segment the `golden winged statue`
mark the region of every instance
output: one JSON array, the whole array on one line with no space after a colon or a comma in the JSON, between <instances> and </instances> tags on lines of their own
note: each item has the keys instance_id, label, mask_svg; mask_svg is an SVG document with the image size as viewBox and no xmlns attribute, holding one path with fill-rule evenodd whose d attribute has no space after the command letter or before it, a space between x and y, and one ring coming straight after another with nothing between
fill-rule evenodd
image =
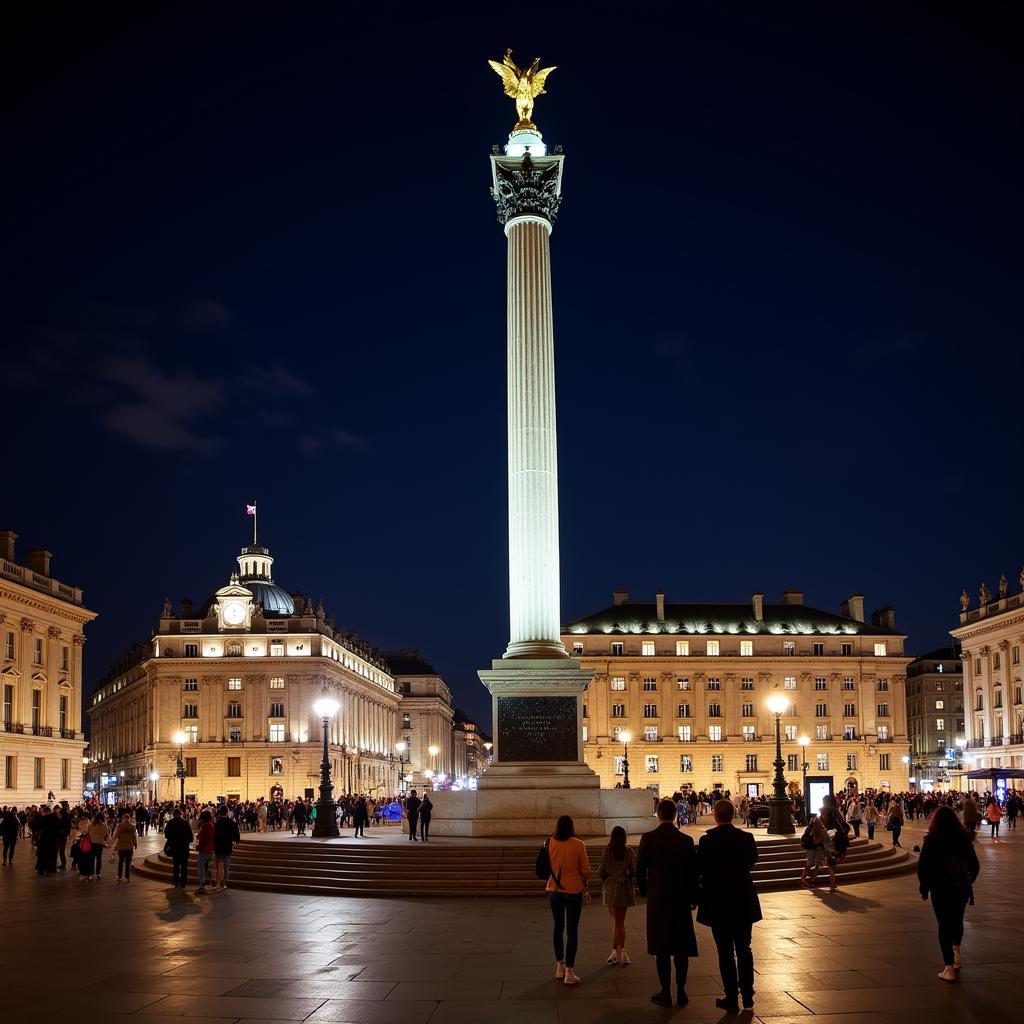
<instances>
[{"instance_id":1,"label":"golden winged statue","mask_svg":"<svg viewBox=\"0 0 1024 1024\"><path fill-rule=\"evenodd\" d=\"M512 49L506 49L502 63L492 60L487 61L493 70L500 76L503 82L505 94L514 99L519 119L513 131L526 130L537 130L531 119L535 97L545 93L543 86L548 75L557 68L553 67L540 69L540 59L536 57L528 67L521 69L511 60Z\"/></svg>"}]
</instances>

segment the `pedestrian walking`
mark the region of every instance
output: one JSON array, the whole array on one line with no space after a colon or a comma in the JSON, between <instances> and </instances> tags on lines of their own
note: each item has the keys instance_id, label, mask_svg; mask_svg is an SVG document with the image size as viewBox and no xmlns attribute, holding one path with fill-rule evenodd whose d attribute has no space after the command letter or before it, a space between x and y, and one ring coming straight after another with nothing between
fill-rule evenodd
<instances>
[{"instance_id":1,"label":"pedestrian walking","mask_svg":"<svg viewBox=\"0 0 1024 1024\"><path fill-rule=\"evenodd\" d=\"M113 848L117 855L117 884L130 883L131 877L131 867L134 851L137 847L138 831L137 827L138 817L134 825L130 811L125 811L113 834Z\"/></svg>"},{"instance_id":2,"label":"pedestrian walking","mask_svg":"<svg viewBox=\"0 0 1024 1024\"><path fill-rule=\"evenodd\" d=\"M420 834L422 841L429 842L429 831L432 815L433 804L430 798L429 793L425 792L419 810Z\"/></svg>"},{"instance_id":3,"label":"pedestrian walking","mask_svg":"<svg viewBox=\"0 0 1024 1024\"><path fill-rule=\"evenodd\" d=\"M986 808L985 813L985 818L990 826L990 837L995 840L998 840L999 833L1002 816L1002 812L998 801L993 797Z\"/></svg>"},{"instance_id":4,"label":"pedestrian walking","mask_svg":"<svg viewBox=\"0 0 1024 1024\"><path fill-rule=\"evenodd\" d=\"M15 853L21 826L18 816L17 806L4 808L0 821L0 840L2 840L2 862L5 867L9 864L13 866Z\"/></svg>"},{"instance_id":5,"label":"pedestrian walking","mask_svg":"<svg viewBox=\"0 0 1024 1024\"><path fill-rule=\"evenodd\" d=\"M200 823L196 839L198 886L195 895L207 895L206 883L209 872L209 866L215 850L214 838L215 832L212 813L205 808L200 814L199 821Z\"/></svg>"},{"instance_id":6,"label":"pedestrian walking","mask_svg":"<svg viewBox=\"0 0 1024 1024\"><path fill-rule=\"evenodd\" d=\"M847 820L852 827L855 839L860 837L860 829L863 816L863 808L858 799L854 798L850 802L847 814Z\"/></svg>"},{"instance_id":7,"label":"pedestrian walking","mask_svg":"<svg viewBox=\"0 0 1024 1024\"><path fill-rule=\"evenodd\" d=\"M820 814L812 816L801 838L801 846L805 851L805 864L799 883L809 888L816 884L818 871L821 867L825 867L829 875L830 885L830 892L835 892L837 888L835 869L830 853L830 839Z\"/></svg>"},{"instance_id":8,"label":"pedestrian walking","mask_svg":"<svg viewBox=\"0 0 1024 1024\"><path fill-rule=\"evenodd\" d=\"M675 807L670 799L659 801L657 809L659 825L641 837L637 858L637 881L640 894L647 897L647 950L655 959L661 989L651 996L651 1001L662 1006L672 1006L671 982L673 960L675 964L677 1002L681 1007L689 1003L685 989L688 973L688 958L698 955L691 911L697 904L696 850L690 836L674 827Z\"/></svg>"},{"instance_id":9,"label":"pedestrian walking","mask_svg":"<svg viewBox=\"0 0 1024 1024\"><path fill-rule=\"evenodd\" d=\"M88 826L88 834L91 846L92 874L96 881L101 880L102 861L103 854L110 837L109 829L102 813L95 814Z\"/></svg>"},{"instance_id":10,"label":"pedestrian walking","mask_svg":"<svg viewBox=\"0 0 1024 1024\"><path fill-rule=\"evenodd\" d=\"M901 848L900 837L904 823L904 812L900 800L893 800L890 804L886 820L886 827L892 834L892 848Z\"/></svg>"},{"instance_id":11,"label":"pedestrian walking","mask_svg":"<svg viewBox=\"0 0 1024 1024\"><path fill-rule=\"evenodd\" d=\"M875 830L880 816L878 809L873 801L868 800L863 808L862 819L866 827L868 840L873 842Z\"/></svg>"},{"instance_id":12,"label":"pedestrian walking","mask_svg":"<svg viewBox=\"0 0 1024 1024\"><path fill-rule=\"evenodd\" d=\"M228 814L228 809L225 805L221 805L214 828L214 856L215 878L214 892L222 891L228 888L231 858L234 846L242 840L237 824Z\"/></svg>"},{"instance_id":13,"label":"pedestrian walking","mask_svg":"<svg viewBox=\"0 0 1024 1024\"><path fill-rule=\"evenodd\" d=\"M754 1006L754 972L751 938L753 924L763 918L750 870L759 858L753 834L736 829L733 824L733 805L727 801L718 801L712 809L716 825L701 837L697 850L698 892L698 922L710 927L718 951L719 967L724 989L724 998L715 1000L717 1007L731 1013L739 1013L739 997L745 1010Z\"/></svg>"},{"instance_id":14,"label":"pedestrian walking","mask_svg":"<svg viewBox=\"0 0 1024 1024\"><path fill-rule=\"evenodd\" d=\"M635 905L634 885L636 877L636 857L633 850L627 845L627 834L621 826L615 826L611 832L609 844L604 852L598 872L602 885L602 904L608 908L612 921L612 949L606 962L610 965L628 966L631 961L624 947L625 939L625 920L628 908Z\"/></svg>"},{"instance_id":15,"label":"pedestrian walking","mask_svg":"<svg viewBox=\"0 0 1024 1024\"><path fill-rule=\"evenodd\" d=\"M963 802L963 823L968 833L972 840L976 837L977 828L982 819L981 810L977 802L973 793L968 793Z\"/></svg>"},{"instance_id":16,"label":"pedestrian walking","mask_svg":"<svg viewBox=\"0 0 1024 1024\"><path fill-rule=\"evenodd\" d=\"M189 850L194 837L192 829L188 822L183 819L181 807L175 807L171 818L167 823L164 830L165 844L165 853L172 858L172 887L177 888L186 888L188 877L188 864Z\"/></svg>"},{"instance_id":17,"label":"pedestrian walking","mask_svg":"<svg viewBox=\"0 0 1024 1024\"><path fill-rule=\"evenodd\" d=\"M553 922L553 944L556 961L555 978L571 986L581 981L574 969L578 943L578 929L591 868L584 843L575 836L573 819L566 814L558 818L554 832L545 843L550 870L546 885Z\"/></svg>"},{"instance_id":18,"label":"pedestrian walking","mask_svg":"<svg viewBox=\"0 0 1024 1024\"><path fill-rule=\"evenodd\" d=\"M927 901L930 896L938 927L938 938L944 966L938 977L945 982L955 982L961 969L961 948L964 930L964 916L967 904L973 902L973 884L981 869L969 833L961 824L952 808L940 805L935 811L921 849L917 870L921 898Z\"/></svg>"}]
</instances>

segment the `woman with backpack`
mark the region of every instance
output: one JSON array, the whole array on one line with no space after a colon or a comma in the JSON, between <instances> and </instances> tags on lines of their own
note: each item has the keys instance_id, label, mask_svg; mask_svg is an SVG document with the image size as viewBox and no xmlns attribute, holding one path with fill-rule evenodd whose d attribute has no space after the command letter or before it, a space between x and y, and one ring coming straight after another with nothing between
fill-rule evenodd
<instances>
[{"instance_id":1,"label":"woman with backpack","mask_svg":"<svg viewBox=\"0 0 1024 1024\"><path fill-rule=\"evenodd\" d=\"M563 980L565 985L576 985L581 981L573 969L578 945L578 928L581 915L591 869L585 846L575 835L573 819L566 814L558 818L554 834L544 844L537 865L544 865L548 876L546 886L553 919L553 943L556 960L556 979Z\"/></svg>"},{"instance_id":2,"label":"woman with backpack","mask_svg":"<svg viewBox=\"0 0 1024 1024\"><path fill-rule=\"evenodd\" d=\"M634 852L627 844L626 831L620 826L614 826L610 836L610 841L603 855L598 874L602 882L602 903L608 908L612 921L612 950L606 962L610 965L629 965L631 960L624 948L625 934L625 919L628 908L635 905L634 882L636 875L636 860Z\"/></svg>"},{"instance_id":3,"label":"woman with backpack","mask_svg":"<svg viewBox=\"0 0 1024 1024\"><path fill-rule=\"evenodd\" d=\"M973 883L979 872L979 864L970 836L951 807L943 805L936 808L922 846L917 868L920 895L926 902L930 897L938 925L938 936L944 967L937 977L946 982L956 982L961 966L961 947L964 929L964 914L969 901L973 903Z\"/></svg>"}]
</instances>

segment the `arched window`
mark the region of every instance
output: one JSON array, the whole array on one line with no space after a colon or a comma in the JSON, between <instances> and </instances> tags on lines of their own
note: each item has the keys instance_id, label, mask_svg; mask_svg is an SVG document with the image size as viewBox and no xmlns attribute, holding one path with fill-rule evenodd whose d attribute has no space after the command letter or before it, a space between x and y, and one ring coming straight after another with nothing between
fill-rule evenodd
<instances>
[{"instance_id":1,"label":"arched window","mask_svg":"<svg viewBox=\"0 0 1024 1024\"><path fill-rule=\"evenodd\" d=\"M231 642L226 645L226 655L230 657L238 657L242 656L243 651L241 642Z\"/></svg>"}]
</instances>

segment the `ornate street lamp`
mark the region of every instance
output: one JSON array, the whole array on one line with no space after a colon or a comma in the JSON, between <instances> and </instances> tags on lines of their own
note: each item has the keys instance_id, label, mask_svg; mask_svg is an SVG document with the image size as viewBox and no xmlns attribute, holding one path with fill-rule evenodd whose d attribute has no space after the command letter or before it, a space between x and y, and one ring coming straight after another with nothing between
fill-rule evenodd
<instances>
[{"instance_id":1,"label":"ornate street lamp","mask_svg":"<svg viewBox=\"0 0 1024 1024\"><path fill-rule=\"evenodd\" d=\"M806 734L799 736L798 743L802 748L801 753L802 786L804 813L805 822L809 815L807 785L807 774L809 767L809 763L807 759L807 749L810 743L810 737Z\"/></svg>"},{"instance_id":2,"label":"ornate street lamp","mask_svg":"<svg viewBox=\"0 0 1024 1024\"><path fill-rule=\"evenodd\" d=\"M155 799L158 782L160 778L159 771L154 770L149 773L149 779L151 783L150 800L151 804L155 803Z\"/></svg>"},{"instance_id":3,"label":"ornate street lamp","mask_svg":"<svg viewBox=\"0 0 1024 1024\"><path fill-rule=\"evenodd\" d=\"M627 731L621 731L618 738L622 741L624 749L623 762L623 768L624 778L622 788L626 789L630 789L628 749L628 744L631 738L631 734Z\"/></svg>"},{"instance_id":4,"label":"ornate street lamp","mask_svg":"<svg viewBox=\"0 0 1024 1024\"><path fill-rule=\"evenodd\" d=\"M119 771L121 798L122 805L126 800L125 777L125 772L123 769Z\"/></svg>"},{"instance_id":5,"label":"ornate street lamp","mask_svg":"<svg viewBox=\"0 0 1024 1024\"><path fill-rule=\"evenodd\" d=\"M786 792L786 782L783 772L784 764L781 748L781 716L788 709L789 699L782 693L774 693L766 702L775 719L776 757L774 762L775 774L773 782L774 794L769 801L769 821L767 834L780 835L794 834L795 830L792 819L792 804Z\"/></svg>"},{"instance_id":6,"label":"ornate street lamp","mask_svg":"<svg viewBox=\"0 0 1024 1024\"><path fill-rule=\"evenodd\" d=\"M340 706L338 701L329 697L322 697L313 706L315 713L321 718L323 733L323 747L321 767L320 795L316 805L317 814L312 833L313 837L336 837L340 835L337 820L336 806L332 795L333 787L331 780L331 766L329 752L329 721L337 712Z\"/></svg>"},{"instance_id":7,"label":"ornate street lamp","mask_svg":"<svg viewBox=\"0 0 1024 1024\"><path fill-rule=\"evenodd\" d=\"M184 746L188 741L188 734L182 730L178 730L173 736L171 740L178 745L178 750L176 770L176 776L179 780L180 786L180 804L184 814L185 794L185 780L186 776L183 753Z\"/></svg>"},{"instance_id":8,"label":"ornate street lamp","mask_svg":"<svg viewBox=\"0 0 1024 1024\"><path fill-rule=\"evenodd\" d=\"M484 745L486 751L488 764L489 766L492 762L492 755L493 743L489 742L485 742Z\"/></svg>"},{"instance_id":9,"label":"ornate street lamp","mask_svg":"<svg viewBox=\"0 0 1024 1024\"><path fill-rule=\"evenodd\" d=\"M395 744L395 751L399 754L398 763L399 767L398 774L398 788L399 794L404 793L405 771L405 765L407 761L405 754L408 748L408 744L404 739Z\"/></svg>"}]
</instances>

